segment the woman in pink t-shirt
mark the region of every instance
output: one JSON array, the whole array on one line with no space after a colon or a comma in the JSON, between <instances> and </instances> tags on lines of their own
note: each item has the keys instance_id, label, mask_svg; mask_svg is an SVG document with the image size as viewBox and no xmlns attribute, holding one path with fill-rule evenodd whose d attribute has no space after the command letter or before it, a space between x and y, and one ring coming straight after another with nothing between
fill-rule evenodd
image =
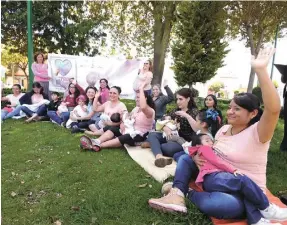
<instances>
[{"instance_id":1,"label":"woman in pink t-shirt","mask_svg":"<svg viewBox=\"0 0 287 225\"><path fill-rule=\"evenodd\" d=\"M109 91L110 89L108 85L108 80L104 78L103 78L99 80L100 84L100 103L103 104L109 100Z\"/></svg>"},{"instance_id":2,"label":"woman in pink t-shirt","mask_svg":"<svg viewBox=\"0 0 287 225\"><path fill-rule=\"evenodd\" d=\"M103 104L99 106L98 101L99 100L101 96L101 92L97 92L97 93L94 100L93 109L96 112L102 112L100 113L107 115L105 116L111 117L111 115L115 113L119 113L122 117L123 113L128 110L127 109L124 103L120 101L119 97L121 92L121 88L116 86L114 86L110 88L109 93L109 101L107 101ZM98 136L103 134L103 130L98 126L99 120L97 120L88 126L91 131L86 131L85 133ZM103 125L108 128L110 127L114 127L114 128L119 130L121 122L117 122L117 123L109 121L105 121Z\"/></svg>"},{"instance_id":3,"label":"woman in pink t-shirt","mask_svg":"<svg viewBox=\"0 0 287 225\"><path fill-rule=\"evenodd\" d=\"M42 53L36 53L34 57L34 61L35 61L32 65L32 69L34 76L34 82L39 82L43 88L44 93L48 95L50 99L49 86L49 82L50 78L48 75L48 64L44 63L45 59L44 54Z\"/></svg>"},{"instance_id":4,"label":"woman in pink t-shirt","mask_svg":"<svg viewBox=\"0 0 287 225\"><path fill-rule=\"evenodd\" d=\"M126 144L133 146L139 142L143 142L146 138L148 133L152 128L155 117L154 103L152 99L148 94L144 92L144 84L140 86L139 92L136 97L136 106L133 110L131 114L131 119L134 119L134 123L133 126L134 130L138 132L137 134L126 133L124 127L120 130L110 127L104 129L105 133L97 139L91 139L86 136L82 136L80 142L81 140L81 147L84 149L94 151L99 151L103 148L107 148L120 147Z\"/></svg>"},{"instance_id":5,"label":"woman in pink t-shirt","mask_svg":"<svg viewBox=\"0 0 287 225\"><path fill-rule=\"evenodd\" d=\"M261 117L260 104L258 98L254 95L247 93L237 94L230 103L227 115L228 125L223 126L218 132L215 138L214 148L217 154L222 158L251 179L264 191L266 187L266 178L267 156L271 138L272 138L279 117L280 109L280 100L277 92L268 74L267 69L268 62L274 52L272 49L265 49L259 52L258 58L252 58L251 63L252 67L256 73L261 87L264 106L264 111ZM187 193L189 198L204 214L221 219L236 219L246 217L245 213L245 209L250 206L247 200L243 199L238 195L225 192L224 185L228 185L233 184L235 189L240 185L240 179L235 179L235 175L228 173L217 173L206 176L203 188L205 192L188 191L189 185L191 178L195 179L198 173L197 166L203 166L205 162L198 154L192 158L187 155L183 155L178 162L174 180L173 186L168 195L158 199L150 199L149 203L151 207L166 211L174 211L187 212L184 197ZM254 210L252 215L248 215L248 223L254 225L262 225L273 224L263 218L258 208L271 216L267 219L275 219L283 211L278 207L271 204L269 205L259 205ZM237 181L236 185L231 181Z\"/></svg>"}]
</instances>

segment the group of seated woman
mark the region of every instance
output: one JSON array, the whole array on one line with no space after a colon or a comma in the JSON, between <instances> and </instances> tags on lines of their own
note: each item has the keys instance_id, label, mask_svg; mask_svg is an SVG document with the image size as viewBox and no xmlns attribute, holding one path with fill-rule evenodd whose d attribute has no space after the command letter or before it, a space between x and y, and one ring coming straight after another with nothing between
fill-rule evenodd
<instances>
[{"instance_id":1,"label":"group of seated woman","mask_svg":"<svg viewBox=\"0 0 287 225\"><path fill-rule=\"evenodd\" d=\"M155 157L155 166L164 167L172 163L172 157L177 161L177 166L174 181L165 192L165 197L149 200L149 205L153 208L164 211L179 212L186 212L185 197L192 201L203 213L221 219L240 219L246 217L249 224L264 225L272 224L268 219L287 220L287 210L269 203L264 193L266 189L266 177L267 155L270 144L280 113L280 101L276 90L267 73L267 65L273 50L265 50L252 60L252 66L256 73L261 87L264 104L264 113L260 107L260 103L257 97L248 93L237 94L231 101L227 113L227 119L228 125L223 126L223 120L221 112L217 107L217 100L215 96L209 94L204 101L205 108L200 110L196 106L191 90L187 88L182 88L176 92L176 108L166 115L166 105L174 100L174 96L168 85L164 85L167 95L162 95L159 85L153 85L151 96L145 89L145 81L140 85L136 94L136 106L129 114L124 103L120 101L121 88L116 86L109 88L107 80L100 80L101 90L97 91L96 87L88 87L85 91L74 81L70 82L68 94L60 104L56 93L52 93L52 100L47 106L46 97L39 83L34 83L32 91L21 96L20 90L17 85L13 85L13 96L7 96L1 100L9 100L11 111L4 108L2 112L2 120L12 117L22 111L29 117L26 121L39 120L42 116L47 116L57 124L71 128L73 132L85 132L99 137L94 139L84 134L80 139L80 145L82 149L95 152L108 148L119 147L124 145L150 147ZM192 179L200 182L200 191L190 189L189 183ZM102 92L108 88L109 98L104 100ZM31 104L39 107L30 108ZM209 151L209 154L201 151ZM219 156L220 160L215 159Z\"/></svg>"}]
</instances>

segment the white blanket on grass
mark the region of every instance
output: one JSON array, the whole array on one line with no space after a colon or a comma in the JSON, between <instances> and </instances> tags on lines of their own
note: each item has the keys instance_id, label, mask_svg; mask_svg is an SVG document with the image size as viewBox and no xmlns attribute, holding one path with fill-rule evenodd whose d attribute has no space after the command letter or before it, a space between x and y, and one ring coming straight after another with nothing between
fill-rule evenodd
<instances>
[{"instance_id":1,"label":"white blanket on grass","mask_svg":"<svg viewBox=\"0 0 287 225\"><path fill-rule=\"evenodd\" d=\"M139 146L135 146L135 147L127 145L125 145L125 149L126 148L128 153L134 161L135 161L148 173L156 180L161 183L162 183L168 178L172 176L174 176L176 168L176 163L174 160L172 164L167 166L163 168L156 167L154 164L155 158L152 152L149 148L144 149Z\"/></svg>"}]
</instances>

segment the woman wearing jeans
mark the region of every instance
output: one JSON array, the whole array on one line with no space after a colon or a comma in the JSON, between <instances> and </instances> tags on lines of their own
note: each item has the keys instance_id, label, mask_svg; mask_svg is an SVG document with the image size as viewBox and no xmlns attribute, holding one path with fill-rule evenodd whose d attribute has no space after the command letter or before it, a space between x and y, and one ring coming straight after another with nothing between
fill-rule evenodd
<instances>
[{"instance_id":1,"label":"woman wearing jeans","mask_svg":"<svg viewBox=\"0 0 287 225\"><path fill-rule=\"evenodd\" d=\"M19 100L24 94L25 93L21 93L21 87L19 84L15 84L12 86L12 90L13 94L10 94L1 98L1 101L7 101L11 103L5 107L1 110L1 121L12 117L15 116L19 115L21 108L19 101Z\"/></svg>"},{"instance_id":2,"label":"woman wearing jeans","mask_svg":"<svg viewBox=\"0 0 287 225\"><path fill-rule=\"evenodd\" d=\"M181 88L176 94L177 109L174 110L169 114L173 120L177 120L180 125L180 129L178 130L179 136L183 138L190 143L191 137L194 132L187 118L181 116L180 112L186 112L186 114L194 119L197 115L198 111L196 106L190 89L188 88ZM149 133L147 141L149 142L152 151L156 159L154 164L158 167L164 167L172 163L172 159L166 157L173 157L174 154L183 150L182 146L179 143L170 141L169 143L168 140L171 139L172 133L171 129L165 126L163 129L167 135L166 139L162 133L156 132Z\"/></svg>"},{"instance_id":3,"label":"woman wearing jeans","mask_svg":"<svg viewBox=\"0 0 287 225\"><path fill-rule=\"evenodd\" d=\"M220 157L230 163L237 169L254 181L264 192L266 188L266 178L267 156L271 138L272 138L279 117L280 109L280 100L277 92L273 84L268 75L267 68L268 62L274 51L265 49L259 53L257 59L253 58L251 64L257 75L262 90L262 94L265 107L262 117L260 111L260 104L258 98L251 94L246 93L240 94L234 97L229 106L227 114L228 125L223 126L218 132L215 138L214 148ZM225 186L232 185L232 188L239 189L242 183L242 176L236 177L229 173L218 173L205 176L205 183L203 187L204 192L198 192L194 190L188 191L189 183L192 177L194 177L198 174L197 165L201 166L205 163L198 155L191 158L187 155L183 155L179 159L174 180L173 187L167 196L157 199L150 199L149 203L151 207L166 211L176 211L187 212L183 196L187 196L201 211L209 216L215 217L221 219L239 219L245 217L245 210L249 206L247 201L236 194L230 194L225 191ZM268 225L273 224L263 218L259 210L266 210L271 216L267 219L276 219L275 216L282 212L280 208L274 205L270 205L266 208L262 206L254 210L253 214L248 216L248 223L254 225Z\"/></svg>"}]
</instances>

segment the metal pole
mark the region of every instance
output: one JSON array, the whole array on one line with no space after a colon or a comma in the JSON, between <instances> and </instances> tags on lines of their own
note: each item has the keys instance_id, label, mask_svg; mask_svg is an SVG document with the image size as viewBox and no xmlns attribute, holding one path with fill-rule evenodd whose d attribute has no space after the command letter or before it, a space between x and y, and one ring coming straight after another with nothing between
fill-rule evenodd
<instances>
[{"instance_id":1,"label":"metal pole","mask_svg":"<svg viewBox=\"0 0 287 225\"><path fill-rule=\"evenodd\" d=\"M271 71L270 79L272 80L273 76L274 63L276 54L276 51L273 56L272 62ZM278 23L276 30L275 39L274 48L278 47L277 46L277 40L279 28L279 24Z\"/></svg>"},{"instance_id":2,"label":"metal pole","mask_svg":"<svg viewBox=\"0 0 287 225\"><path fill-rule=\"evenodd\" d=\"M27 32L28 38L28 58L29 76L29 84L28 89L30 90L32 89L32 85L34 80L34 75L32 70L33 54L33 46L32 29L32 2L31 0L27 0L27 28L28 34Z\"/></svg>"}]
</instances>

